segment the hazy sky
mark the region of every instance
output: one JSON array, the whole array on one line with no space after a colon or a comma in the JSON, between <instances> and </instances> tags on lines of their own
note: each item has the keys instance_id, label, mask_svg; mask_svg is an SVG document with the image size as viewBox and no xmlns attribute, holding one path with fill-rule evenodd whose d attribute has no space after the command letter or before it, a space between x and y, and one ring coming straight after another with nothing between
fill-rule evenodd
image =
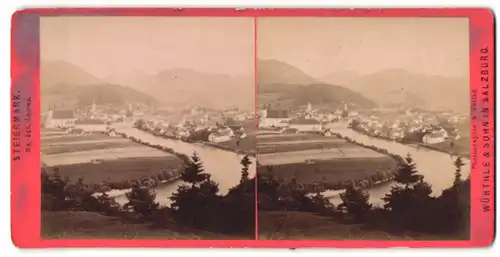
<instances>
[{"instance_id":1,"label":"hazy sky","mask_svg":"<svg viewBox=\"0 0 500 257\"><path fill-rule=\"evenodd\" d=\"M456 77L469 75L469 24L467 18L307 18L258 18L257 27L258 57L264 59L276 59L284 61L301 69L308 74L315 76L320 76L333 72L348 70L364 73L370 73L385 69L400 68L419 73Z\"/></svg>"},{"instance_id":2,"label":"hazy sky","mask_svg":"<svg viewBox=\"0 0 500 257\"><path fill-rule=\"evenodd\" d=\"M254 41L253 18L214 18L190 17L80 17L41 17L40 28L41 59L45 61L56 60L64 60L79 66L99 77L104 77L114 73L139 72L151 73L172 68L189 68L209 73L236 75L254 75Z\"/></svg>"}]
</instances>

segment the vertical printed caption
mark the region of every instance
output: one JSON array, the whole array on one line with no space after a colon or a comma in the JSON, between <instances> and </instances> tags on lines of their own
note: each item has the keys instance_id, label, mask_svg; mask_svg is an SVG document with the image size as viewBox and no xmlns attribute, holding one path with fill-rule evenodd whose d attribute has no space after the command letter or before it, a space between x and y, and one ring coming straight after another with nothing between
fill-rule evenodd
<instances>
[{"instance_id":1,"label":"vertical printed caption","mask_svg":"<svg viewBox=\"0 0 500 257\"><path fill-rule=\"evenodd\" d=\"M39 129L40 124L38 87L39 81L39 14L19 11L12 16L11 39L11 136L11 206L12 228L12 239L15 245L22 247L28 245L39 237L37 233L30 233L30 231L39 229L39 222L34 216L39 216L40 176L32 176L39 173L40 162L39 147L40 142Z\"/></svg>"},{"instance_id":2,"label":"vertical printed caption","mask_svg":"<svg viewBox=\"0 0 500 257\"><path fill-rule=\"evenodd\" d=\"M494 175L495 165L494 158L495 154L494 149L495 145L494 136L495 127L494 68L494 48L492 23L482 24L483 28L476 28L475 33L471 37L471 55L473 67L471 67L472 74L471 111L471 182L474 190L471 199L472 214L476 213L473 218L472 222L474 223L471 238L475 238L483 244L489 245L492 241L494 237Z\"/></svg>"}]
</instances>

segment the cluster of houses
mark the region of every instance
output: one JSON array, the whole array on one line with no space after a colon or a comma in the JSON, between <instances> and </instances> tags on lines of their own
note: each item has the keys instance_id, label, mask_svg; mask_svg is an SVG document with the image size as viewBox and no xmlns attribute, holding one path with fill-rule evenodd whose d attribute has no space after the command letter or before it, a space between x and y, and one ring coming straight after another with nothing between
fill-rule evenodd
<instances>
[{"instance_id":1,"label":"cluster of houses","mask_svg":"<svg viewBox=\"0 0 500 257\"><path fill-rule=\"evenodd\" d=\"M144 121L142 128L147 130L158 136L162 136L171 138L182 139L199 138L199 140L207 140L214 143L225 142L237 138L244 138L247 136L242 125L246 120L254 120L254 113L246 113L235 110L230 110L211 112L204 111L197 107L186 113L177 112L169 115L156 116Z\"/></svg>"},{"instance_id":2,"label":"cluster of houses","mask_svg":"<svg viewBox=\"0 0 500 257\"><path fill-rule=\"evenodd\" d=\"M259 117L259 128L264 129L277 129L285 132L294 131L299 133L322 132L325 130L324 124L332 123L346 117L355 117L359 114L355 111L349 111L346 103L343 110L338 109L334 112L325 111L321 111L313 109L312 105L308 104L306 108L298 109L293 112L289 110L279 109L274 109L268 106L260 110L258 117Z\"/></svg>"},{"instance_id":3,"label":"cluster of houses","mask_svg":"<svg viewBox=\"0 0 500 257\"><path fill-rule=\"evenodd\" d=\"M374 115L366 117L362 116L358 116L350 120L349 126L363 131L368 134L378 137L388 138L394 140L401 140L409 135L422 135L417 138L426 144L437 144L451 139L456 140L460 138L460 134L458 130L454 125L465 121L466 117L455 115L448 115L442 114L439 116L413 112L409 111L406 111L405 115L391 121L386 120L382 120L378 117ZM443 126L443 118L445 123L449 125Z\"/></svg>"},{"instance_id":4,"label":"cluster of houses","mask_svg":"<svg viewBox=\"0 0 500 257\"><path fill-rule=\"evenodd\" d=\"M109 129L108 125L114 122L119 122L128 117L132 116L132 112L133 112L130 105L128 110L119 110L112 113L97 109L95 102L90 109L83 110L67 109L57 109L56 106L51 106L48 111L48 112L42 115L42 128L53 129L62 129L74 133L103 133L108 131Z\"/></svg>"}]
</instances>

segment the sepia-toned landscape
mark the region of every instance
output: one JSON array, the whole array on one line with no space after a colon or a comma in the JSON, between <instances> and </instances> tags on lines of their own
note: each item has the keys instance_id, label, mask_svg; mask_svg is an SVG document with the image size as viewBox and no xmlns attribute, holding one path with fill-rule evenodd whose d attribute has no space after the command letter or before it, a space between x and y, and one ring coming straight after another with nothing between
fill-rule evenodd
<instances>
[{"instance_id":1,"label":"sepia-toned landscape","mask_svg":"<svg viewBox=\"0 0 500 257\"><path fill-rule=\"evenodd\" d=\"M71 17L45 17L41 19L40 34L41 64L41 90L42 220L41 237L47 239L107 238L122 239L255 239L255 175L254 152L256 139L253 23L253 18L87 17Z\"/></svg>"},{"instance_id":2,"label":"sepia-toned landscape","mask_svg":"<svg viewBox=\"0 0 500 257\"><path fill-rule=\"evenodd\" d=\"M275 240L324 240L405 240L468 239L470 213L469 140L468 19L394 18L259 18L257 22L257 68L259 129L257 139L258 200L258 230L260 239Z\"/></svg>"},{"instance_id":3,"label":"sepia-toned landscape","mask_svg":"<svg viewBox=\"0 0 500 257\"><path fill-rule=\"evenodd\" d=\"M316 18L250 17L246 18L69 16L65 17L43 17L40 22L41 142L41 236L45 239L205 239L316 240L465 240L469 239L470 211L469 31L467 18Z\"/></svg>"}]
</instances>

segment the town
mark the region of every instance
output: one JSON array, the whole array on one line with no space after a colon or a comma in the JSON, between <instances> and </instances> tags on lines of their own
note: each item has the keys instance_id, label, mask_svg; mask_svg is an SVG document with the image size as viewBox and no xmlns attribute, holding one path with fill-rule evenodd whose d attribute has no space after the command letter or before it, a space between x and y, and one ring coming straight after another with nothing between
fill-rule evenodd
<instances>
[{"instance_id":1,"label":"town","mask_svg":"<svg viewBox=\"0 0 500 257\"><path fill-rule=\"evenodd\" d=\"M373 137L382 138L404 143L419 144L430 146L444 144L454 146L456 141L468 141L469 128L468 113L458 114L450 112L430 111L418 108L398 109L390 109L384 108L365 110L350 110L348 103L344 103L344 109L328 110L313 109L311 103L304 107L285 109L272 108L268 105L259 110L259 129L264 130L272 130L284 133L323 133L328 132L328 125L342 119L347 120L349 128Z\"/></svg>"},{"instance_id":2,"label":"town","mask_svg":"<svg viewBox=\"0 0 500 257\"><path fill-rule=\"evenodd\" d=\"M150 131L156 135L182 140L203 141L218 143L232 140L233 139L242 139L246 137L245 128L250 127L255 129L256 125L253 111L240 111L236 108L225 110L218 110L197 106L180 110L175 110L167 108L152 108L138 104L129 104L127 108L121 107L98 106L94 103L88 108L58 109L56 105L53 105L48 112L42 115L42 128L49 129L62 129L70 133L106 133L112 130L112 124L133 120L135 126L139 126ZM199 135L201 131L205 132L206 137L201 139Z\"/></svg>"}]
</instances>

